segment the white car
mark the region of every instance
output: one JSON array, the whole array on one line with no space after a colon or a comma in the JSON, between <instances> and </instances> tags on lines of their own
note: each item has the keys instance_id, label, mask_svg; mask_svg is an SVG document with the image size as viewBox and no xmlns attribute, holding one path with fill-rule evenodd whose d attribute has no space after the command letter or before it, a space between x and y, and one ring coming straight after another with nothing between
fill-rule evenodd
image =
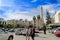
<instances>
[{"instance_id":1,"label":"white car","mask_svg":"<svg viewBox=\"0 0 60 40\"><path fill-rule=\"evenodd\" d=\"M15 32L16 35L22 35L22 30L19 28L20 29L16 29Z\"/></svg>"},{"instance_id":2,"label":"white car","mask_svg":"<svg viewBox=\"0 0 60 40\"><path fill-rule=\"evenodd\" d=\"M13 40L13 34L11 33L6 32L1 29L0 30L0 40Z\"/></svg>"},{"instance_id":3,"label":"white car","mask_svg":"<svg viewBox=\"0 0 60 40\"><path fill-rule=\"evenodd\" d=\"M16 35L26 35L27 31L26 27L25 29L17 29L15 32ZM30 32L30 28L29 31ZM29 34L30 34L31 33L29 33Z\"/></svg>"},{"instance_id":4,"label":"white car","mask_svg":"<svg viewBox=\"0 0 60 40\"><path fill-rule=\"evenodd\" d=\"M27 31L27 29L23 29L25 30L22 30L22 35L26 35ZM29 36L30 34L30 28L29 30Z\"/></svg>"},{"instance_id":5,"label":"white car","mask_svg":"<svg viewBox=\"0 0 60 40\"><path fill-rule=\"evenodd\" d=\"M52 29L51 32L52 33L54 34L56 31L56 29Z\"/></svg>"}]
</instances>

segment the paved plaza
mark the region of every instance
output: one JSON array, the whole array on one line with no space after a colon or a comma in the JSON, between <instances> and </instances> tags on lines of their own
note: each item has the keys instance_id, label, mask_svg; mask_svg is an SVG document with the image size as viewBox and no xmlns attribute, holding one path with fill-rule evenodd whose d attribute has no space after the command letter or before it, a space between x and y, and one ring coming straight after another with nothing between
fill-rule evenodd
<instances>
[{"instance_id":1,"label":"paved plaza","mask_svg":"<svg viewBox=\"0 0 60 40\"><path fill-rule=\"evenodd\" d=\"M60 40L60 37L57 37L53 34L47 32L47 34L45 36L41 30L41 32L36 34L35 39L36 40ZM14 35L14 40L26 40L26 36L18 35ZM30 40L33 40L31 38L30 36Z\"/></svg>"}]
</instances>

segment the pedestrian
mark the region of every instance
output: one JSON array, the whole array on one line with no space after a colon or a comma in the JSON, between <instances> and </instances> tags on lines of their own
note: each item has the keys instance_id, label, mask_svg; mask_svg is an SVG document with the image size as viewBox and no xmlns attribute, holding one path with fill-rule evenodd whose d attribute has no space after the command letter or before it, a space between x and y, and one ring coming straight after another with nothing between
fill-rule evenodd
<instances>
[{"instance_id":1,"label":"pedestrian","mask_svg":"<svg viewBox=\"0 0 60 40\"><path fill-rule=\"evenodd\" d=\"M44 24L43 29L45 35L46 33L46 26Z\"/></svg>"},{"instance_id":2,"label":"pedestrian","mask_svg":"<svg viewBox=\"0 0 60 40\"><path fill-rule=\"evenodd\" d=\"M32 28L31 31L31 36L32 40L34 40L35 34L35 28Z\"/></svg>"},{"instance_id":3,"label":"pedestrian","mask_svg":"<svg viewBox=\"0 0 60 40\"><path fill-rule=\"evenodd\" d=\"M27 29L26 36L26 40L30 40L29 33L30 35L30 31L28 27Z\"/></svg>"}]
</instances>

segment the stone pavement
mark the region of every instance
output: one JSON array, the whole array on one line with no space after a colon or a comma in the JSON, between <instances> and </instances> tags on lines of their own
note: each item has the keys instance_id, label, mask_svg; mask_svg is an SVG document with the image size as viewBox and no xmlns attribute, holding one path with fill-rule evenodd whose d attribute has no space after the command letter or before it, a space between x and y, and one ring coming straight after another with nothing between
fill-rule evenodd
<instances>
[{"instance_id":1,"label":"stone pavement","mask_svg":"<svg viewBox=\"0 0 60 40\"><path fill-rule=\"evenodd\" d=\"M45 36L41 30L41 32L36 34L35 39L36 40L60 40L60 37L57 37L53 34L47 32L47 34ZM15 35L14 38L14 40L26 40L26 36L19 35ZM30 36L30 40L33 40L31 38Z\"/></svg>"}]
</instances>

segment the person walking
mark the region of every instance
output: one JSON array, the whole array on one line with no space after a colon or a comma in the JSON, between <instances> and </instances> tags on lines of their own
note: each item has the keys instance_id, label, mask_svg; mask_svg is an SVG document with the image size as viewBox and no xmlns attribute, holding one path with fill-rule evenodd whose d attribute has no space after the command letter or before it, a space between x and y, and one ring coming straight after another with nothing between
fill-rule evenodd
<instances>
[{"instance_id":1,"label":"person walking","mask_svg":"<svg viewBox=\"0 0 60 40\"><path fill-rule=\"evenodd\" d=\"M26 36L26 40L30 40L29 33L30 35L30 31L28 27L27 29Z\"/></svg>"},{"instance_id":2,"label":"person walking","mask_svg":"<svg viewBox=\"0 0 60 40\"><path fill-rule=\"evenodd\" d=\"M46 26L44 24L43 29L45 35L46 33Z\"/></svg>"},{"instance_id":3,"label":"person walking","mask_svg":"<svg viewBox=\"0 0 60 40\"><path fill-rule=\"evenodd\" d=\"M35 28L32 28L31 31L31 36L32 40L34 40L35 34Z\"/></svg>"}]
</instances>

